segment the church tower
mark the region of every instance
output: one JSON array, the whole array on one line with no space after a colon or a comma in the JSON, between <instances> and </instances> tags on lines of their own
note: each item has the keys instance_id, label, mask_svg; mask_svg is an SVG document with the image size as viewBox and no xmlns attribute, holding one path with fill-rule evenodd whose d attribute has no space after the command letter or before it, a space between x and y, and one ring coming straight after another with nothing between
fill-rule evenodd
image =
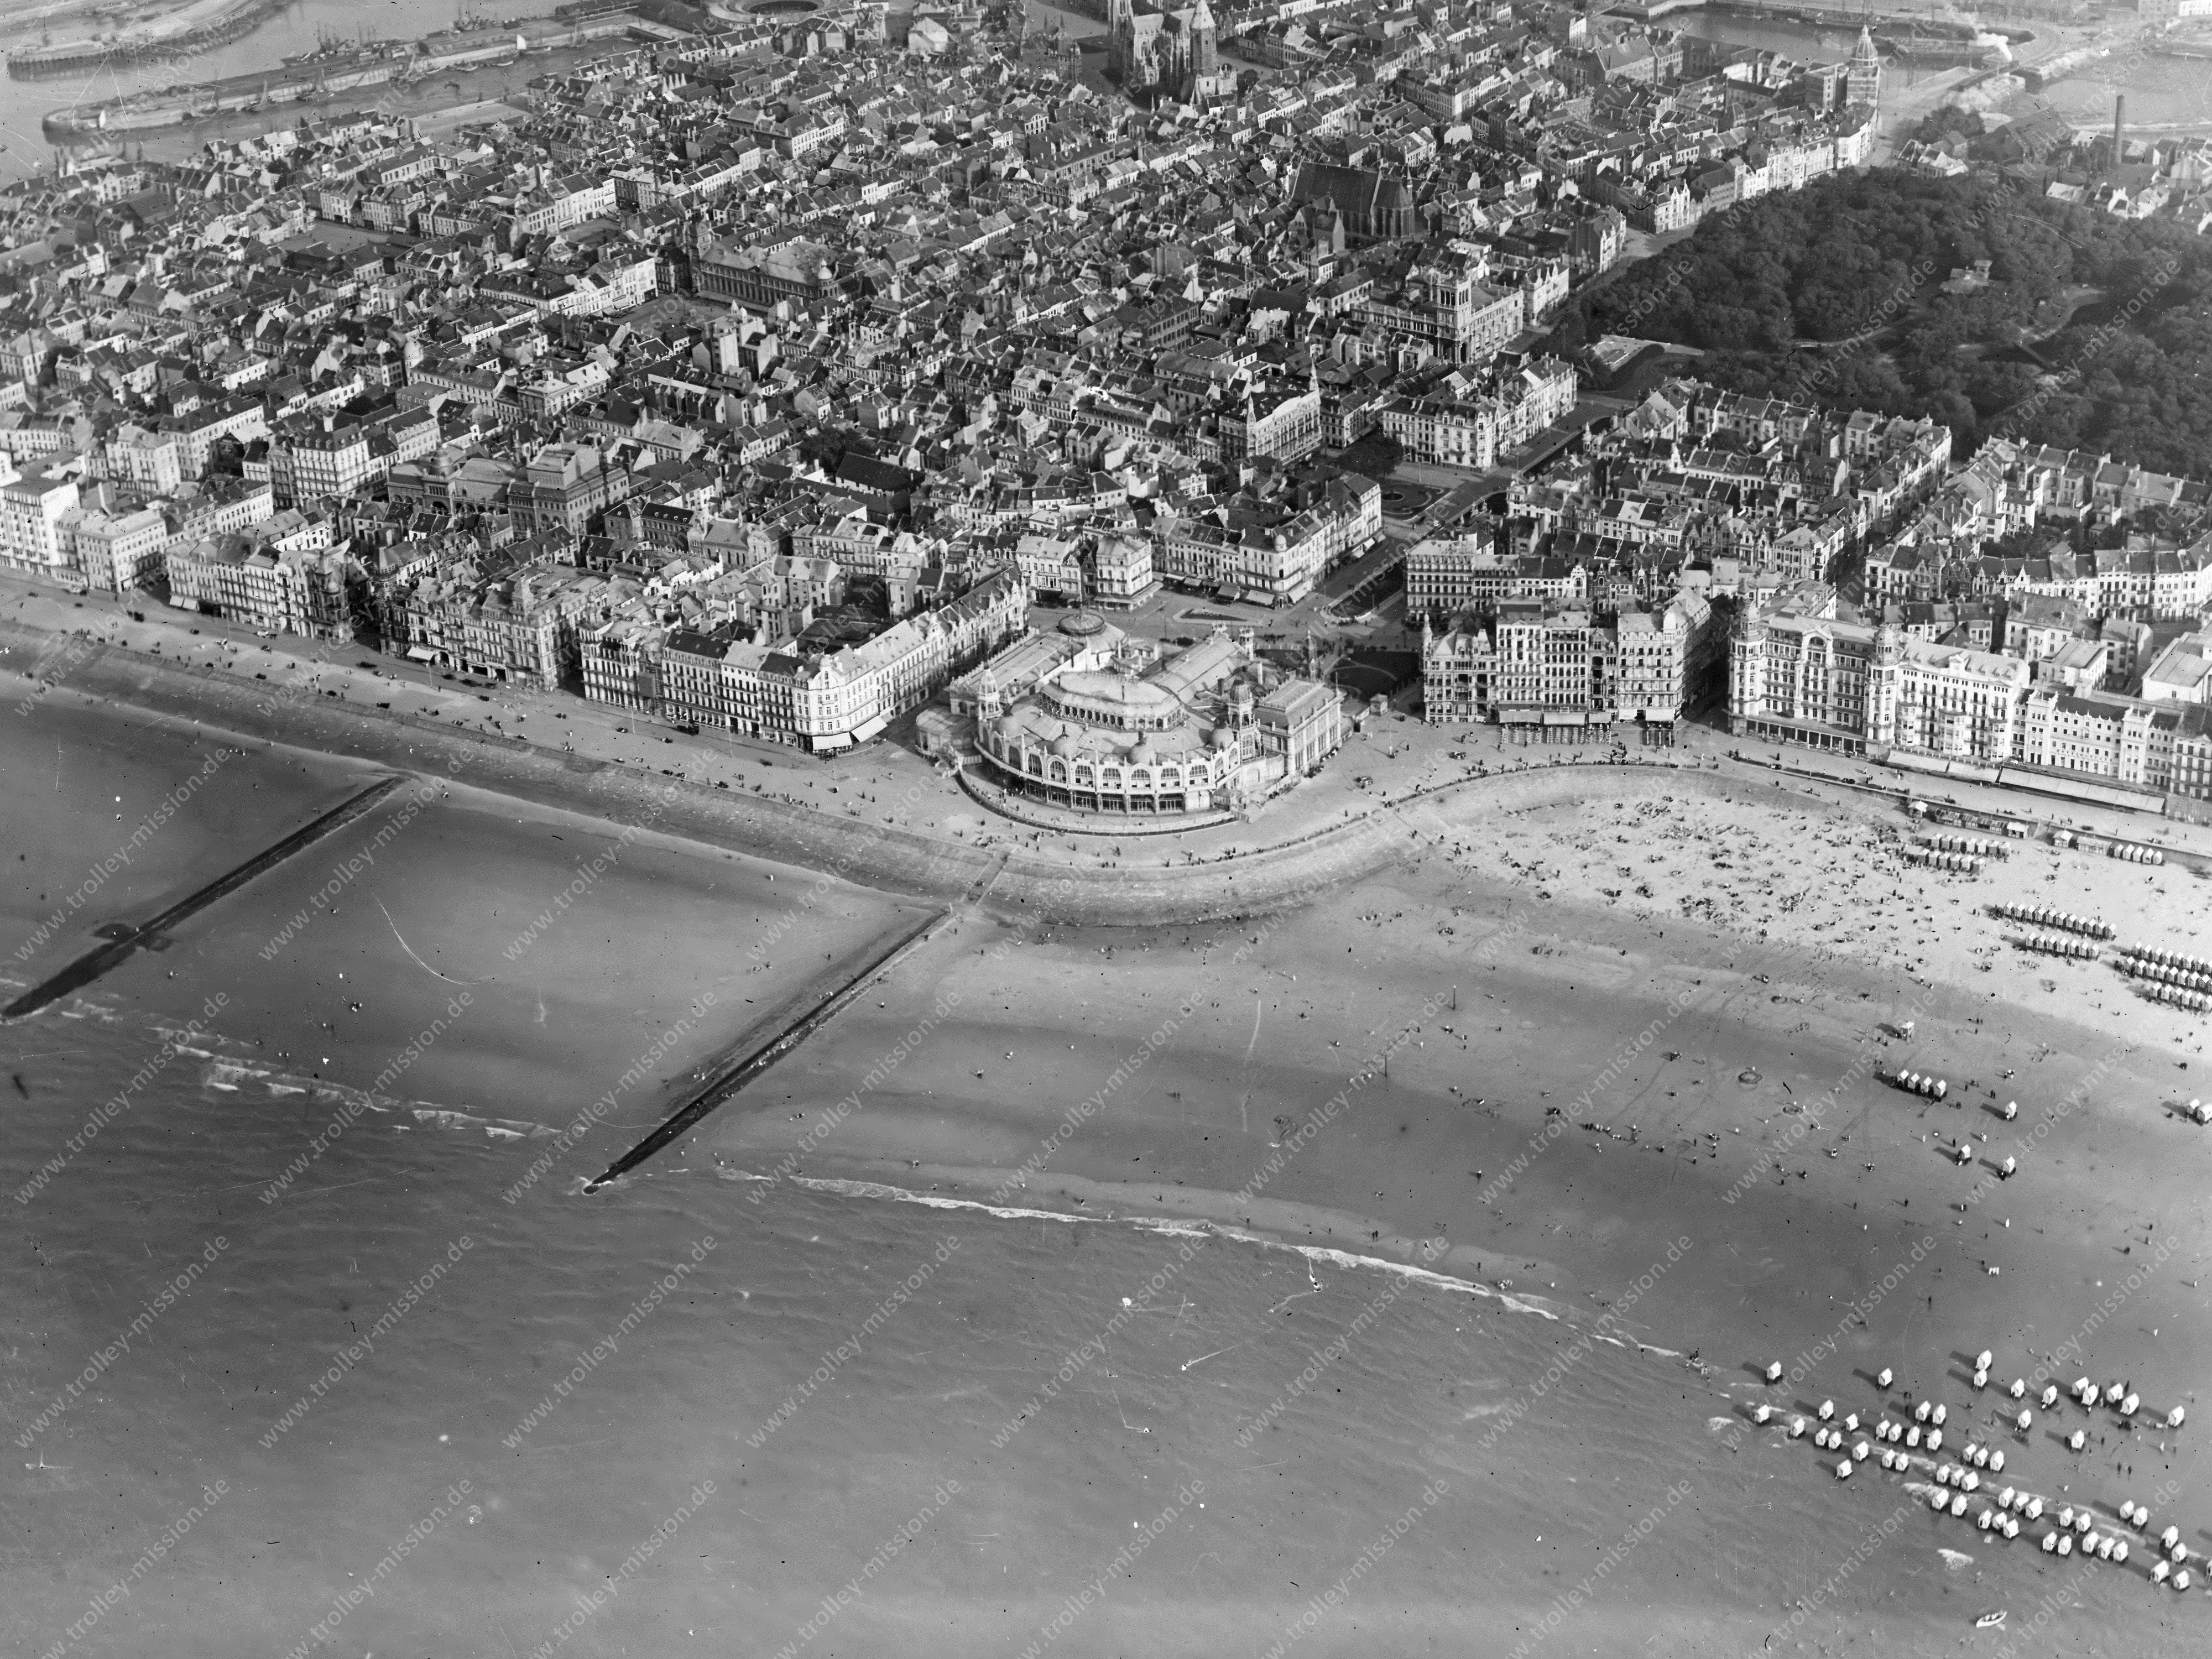
<instances>
[{"instance_id":1,"label":"church tower","mask_svg":"<svg viewBox=\"0 0 2212 1659\"><path fill-rule=\"evenodd\" d=\"M1218 29L1216 20L1206 0L1199 0L1188 15L1187 24L1192 36L1190 73L1194 79L1213 76L1218 68Z\"/></svg>"},{"instance_id":2,"label":"church tower","mask_svg":"<svg viewBox=\"0 0 2212 1659\"><path fill-rule=\"evenodd\" d=\"M1868 28L1864 26L1846 69L1847 104L1862 105L1878 107L1883 73L1881 60Z\"/></svg>"},{"instance_id":3,"label":"church tower","mask_svg":"<svg viewBox=\"0 0 2212 1659\"><path fill-rule=\"evenodd\" d=\"M1107 70L1110 80L1126 87L1131 63L1134 29L1133 0L1109 0L1107 21L1108 25Z\"/></svg>"}]
</instances>

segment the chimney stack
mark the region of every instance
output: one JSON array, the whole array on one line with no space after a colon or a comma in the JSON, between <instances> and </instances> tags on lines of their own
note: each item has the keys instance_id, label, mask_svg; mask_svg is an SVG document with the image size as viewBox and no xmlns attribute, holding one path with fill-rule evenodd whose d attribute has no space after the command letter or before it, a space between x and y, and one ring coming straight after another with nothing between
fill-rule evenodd
<instances>
[{"instance_id":1,"label":"chimney stack","mask_svg":"<svg viewBox=\"0 0 2212 1659\"><path fill-rule=\"evenodd\" d=\"M2112 165L2117 168L2124 160L2124 141L2125 99L2124 94L2116 94L2113 129L2113 149Z\"/></svg>"}]
</instances>

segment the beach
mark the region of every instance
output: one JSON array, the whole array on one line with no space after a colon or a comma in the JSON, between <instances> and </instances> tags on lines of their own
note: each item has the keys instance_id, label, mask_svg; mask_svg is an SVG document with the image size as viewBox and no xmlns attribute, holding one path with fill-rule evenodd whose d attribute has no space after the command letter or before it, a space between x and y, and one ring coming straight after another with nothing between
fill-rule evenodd
<instances>
[{"instance_id":1,"label":"beach","mask_svg":"<svg viewBox=\"0 0 2212 1659\"><path fill-rule=\"evenodd\" d=\"M1276 853L1149 871L736 794L380 717L253 682L93 652L1 685L21 871L3 920L28 939L109 846L217 753L231 754L134 861L8 969L14 981L400 765L423 805L349 876L387 814L222 902L61 1009L1 1031L20 1124L0 1166L22 1225L0 1272L11 1323L0 1390L18 1436L195 1260L203 1268L7 1464L37 1539L0 1565L0 1625L10 1651L285 1651L301 1641L447 1653L1316 1653L1488 1651L1918 1653L2201 1650L2203 1599L2154 1589L2143 1566L2062 1561L1929 1510L1924 1486L1867 1466L1849 1480L1781 1425L1829 1400L1868 1420L1926 1398L2011 1458L2006 1478L2108 1514L2127 1496L2212 1545L2191 1390L2205 1364L2202 1136L2174 1108L2203 1088L2203 1020L2136 998L2109 966L2024 956L1986 905L2050 902L2106 916L2125 940L2202 953L2202 878L2023 843L1972 881L1905 866L1909 819L1877 797L1739 769L1568 766L1455 781L1440 734L1391 727L1435 782ZM582 1185L697 1081L932 905L951 914L797 1051L640 1171L587 1198ZM2003 1382L2124 1378L2175 1432L2063 1405L2016 1436ZM1900 1066L1949 1078L1942 1103L1887 1085ZM39 1179L118 1090L129 1107Z\"/></svg>"}]
</instances>

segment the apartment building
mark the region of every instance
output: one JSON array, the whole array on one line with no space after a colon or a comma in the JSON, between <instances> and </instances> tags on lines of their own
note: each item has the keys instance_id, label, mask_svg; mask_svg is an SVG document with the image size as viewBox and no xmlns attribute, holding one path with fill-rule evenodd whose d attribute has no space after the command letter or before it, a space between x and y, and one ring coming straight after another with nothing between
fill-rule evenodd
<instances>
[{"instance_id":1,"label":"apartment building","mask_svg":"<svg viewBox=\"0 0 2212 1659\"><path fill-rule=\"evenodd\" d=\"M79 506L80 489L76 479L51 475L44 467L33 466L0 486L0 562L15 570L74 585L82 580L65 546L63 522Z\"/></svg>"},{"instance_id":2,"label":"apartment building","mask_svg":"<svg viewBox=\"0 0 2212 1659\"><path fill-rule=\"evenodd\" d=\"M343 552L332 549L281 549L234 536L173 544L167 556L171 606L242 621L265 633L289 633L338 641L350 639L353 628L347 587L349 561Z\"/></svg>"},{"instance_id":3,"label":"apartment building","mask_svg":"<svg viewBox=\"0 0 2212 1659\"><path fill-rule=\"evenodd\" d=\"M1877 635L1874 686L1869 709L1869 736L1894 745L1990 763L2014 759L2021 739L2022 702L2031 684L2031 667L2024 660L1996 653L1905 638L1899 631L1885 626Z\"/></svg>"},{"instance_id":4,"label":"apartment building","mask_svg":"<svg viewBox=\"0 0 2212 1659\"><path fill-rule=\"evenodd\" d=\"M1780 610L1751 617L1731 643L1729 728L1733 733L1851 753L1864 753L1868 738L1869 691L1875 647L1875 629L1820 615Z\"/></svg>"},{"instance_id":5,"label":"apartment building","mask_svg":"<svg viewBox=\"0 0 2212 1659\"><path fill-rule=\"evenodd\" d=\"M1686 592L1677 594L1662 611L1654 613L1624 612L1616 618L1615 630L1619 659L1617 706L1619 718L1670 725L1680 718L1719 650L1718 626L1710 602L1699 593Z\"/></svg>"},{"instance_id":6,"label":"apartment building","mask_svg":"<svg viewBox=\"0 0 2212 1659\"><path fill-rule=\"evenodd\" d=\"M1586 599L1589 597L1588 571L1580 562L1568 558L1533 555L1499 555L1491 535L1427 538L1407 550L1403 564L1407 615L1455 615L1463 611L1488 609L1507 598Z\"/></svg>"},{"instance_id":7,"label":"apartment building","mask_svg":"<svg viewBox=\"0 0 2212 1659\"><path fill-rule=\"evenodd\" d=\"M79 507L64 517L61 526L66 557L83 575L91 591L119 595L149 585L164 567L164 550L173 533L161 512L150 507L119 514Z\"/></svg>"},{"instance_id":8,"label":"apartment building","mask_svg":"<svg viewBox=\"0 0 2212 1659\"><path fill-rule=\"evenodd\" d=\"M1438 635L1424 624L1422 650L1425 717L1433 722L1495 721L1516 726L1561 726L1612 722L1620 710L1620 650L1617 629L1584 605L1555 600L1505 599L1490 619L1465 616Z\"/></svg>"}]
</instances>

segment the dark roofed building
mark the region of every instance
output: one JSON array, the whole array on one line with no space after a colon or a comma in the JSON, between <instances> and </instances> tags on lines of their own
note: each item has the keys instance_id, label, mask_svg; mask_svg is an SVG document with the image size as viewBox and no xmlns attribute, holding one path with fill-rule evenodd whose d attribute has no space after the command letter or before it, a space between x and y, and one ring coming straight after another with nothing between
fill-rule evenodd
<instances>
[{"instance_id":1,"label":"dark roofed building","mask_svg":"<svg viewBox=\"0 0 2212 1659\"><path fill-rule=\"evenodd\" d=\"M1302 165L1291 198L1299 206L1329 204L1340 216L1346 239L1352 242L1372 242L1417 235L1423 223L1403 179L1373 170L1316 162Z\"/></svg>"}]
</instances>

